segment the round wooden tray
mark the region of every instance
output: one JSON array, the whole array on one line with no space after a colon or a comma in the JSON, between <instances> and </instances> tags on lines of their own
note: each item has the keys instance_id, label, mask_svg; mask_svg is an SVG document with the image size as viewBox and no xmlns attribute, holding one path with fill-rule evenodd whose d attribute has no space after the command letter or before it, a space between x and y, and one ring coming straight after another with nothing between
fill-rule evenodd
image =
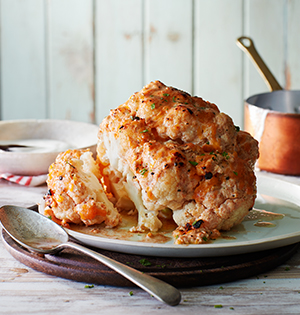
<instances>
[{"instance_id":1,"label":"round wooden tray","mask_svg":"<svg viewBox=\"0 0 300 315\"><path fill-rule=\"evenodd\" d=\"M133 255L120 253L92 248L95 250L109 257L167 282L176 287L189 287L219 284L246 278L266 272L283 263L291 257L299 247L299 243L292 245L260 252L238 255L222 257L192 258L174 258L152 257ZM51 275L64 278L87 283L94 284L131 287L135 285L128 280L109 268L95 260L74 250L66 249L55 255L41 255L31 252L19 245L7 235L3 229L2 236L6 248L12 256L27 266L38 271Z\"/></svg>"}]
</instances>

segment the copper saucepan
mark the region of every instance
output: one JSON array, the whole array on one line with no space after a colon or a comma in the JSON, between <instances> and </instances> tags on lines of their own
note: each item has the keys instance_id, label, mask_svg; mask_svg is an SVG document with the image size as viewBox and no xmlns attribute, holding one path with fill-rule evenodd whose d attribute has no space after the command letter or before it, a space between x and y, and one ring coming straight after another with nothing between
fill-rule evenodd
<instances>
[{"instance_id":1,"label":"copper saucepan","mask_svg":"<svg viewBox=\"0 0 300 315\"><path fill-rule=\"evenodd\" d=\"M258 162L258 167L262 170L280 174L291 175L300 175L300 91L283 90L257 52L253 42L250 37L241 37L237 39L237 45L249 55L270 88L271 92L259 94L249 97L245 102L244 114L245 130L252 134L259 142L259 146L260 156Z\"/></svg>"}]
</instances>

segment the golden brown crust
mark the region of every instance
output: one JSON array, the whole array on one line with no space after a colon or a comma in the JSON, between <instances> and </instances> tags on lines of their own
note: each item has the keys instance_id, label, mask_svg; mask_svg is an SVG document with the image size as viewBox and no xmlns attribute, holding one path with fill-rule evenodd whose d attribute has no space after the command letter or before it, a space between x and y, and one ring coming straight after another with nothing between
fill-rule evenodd
<instances>
[{"instance_id":1,"label":"golden brown crust","mask_svg":"<svg viewBox=\"0 0 300 315\"><path fill-rule=\"evenodd\" d=\"M101 123L98 136L98 157L102 164L106 166L110 173L114 173L125 185L129 181L134 185L139 193L143 207L140 207L139 214L148 210L145 220L156 218L159 211L169 207L174 213L174 219L182 233L182 227L201 219L205 221L206 229L229 229L243 219L249 209L253 206L256 195L256 181L253 169L254 164L258 156L258 143L247 133L236 129L230 117L220 112L216 105L205 101L198 97L192 97L187 93L165 85L158 80L147 85L139 92L132 95L126 103L111 111L110 115ZM189 242L189 238L180 233L176 242ZM159 229L157 222L149 225ZM143 222L141 228L146 228ZM200 228L198 236L202 233Z\"/></svg>"},{"instance_id":2,"label":"golden brown crust","mask_svg":"<svg viewBox=\"0 0 300 315\"><path fill-rule=\"evenodd\" d=\"M101 177L99 169L97 165L92 157L92 153L87 150L69 150L59 154L55 162L50 167L47 181L48 189L48 194L44 197L46 204L46 209L45 211L56 217L52 219L58 219L63 224L70 223L90 225L99 224L103 222L109 227L115 226L119 223L120 215L106 196L100 181Z\"/></svg>"}]
</instances>

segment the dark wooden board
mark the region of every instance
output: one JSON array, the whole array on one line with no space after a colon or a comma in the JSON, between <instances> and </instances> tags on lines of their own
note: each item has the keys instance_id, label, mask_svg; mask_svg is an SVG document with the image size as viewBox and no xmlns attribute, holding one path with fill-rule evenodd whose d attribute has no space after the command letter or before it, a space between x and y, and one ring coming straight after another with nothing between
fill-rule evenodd
<instances>
[{"instance_id":1,"label":"dark wooden board","mask_svg":"<svg viewBox=\"0 0 300 315\"><path fill-rule=\"evenodd\" d=\"M120 253L92 248L95 250L109 257L153 276L161 279L177 287L189 287L219 284L246 278L266 272L282 264L287 260L296 252L299 247L299 243L292 245L260 252L238 255L222 257L190 258L176 258L150 257ZM35 270L51 275L59 277L92 284L119 286L129 287L134 285L129 281L114 271L95 260L74 250L66 249L55 255L47 255L43 256L35 254L20 246L3 230L2 237L6 248L12 256L27 266ZM142 258L150 262L151 266L146 266L141 263Z\"/></svg>"}]
</instances>

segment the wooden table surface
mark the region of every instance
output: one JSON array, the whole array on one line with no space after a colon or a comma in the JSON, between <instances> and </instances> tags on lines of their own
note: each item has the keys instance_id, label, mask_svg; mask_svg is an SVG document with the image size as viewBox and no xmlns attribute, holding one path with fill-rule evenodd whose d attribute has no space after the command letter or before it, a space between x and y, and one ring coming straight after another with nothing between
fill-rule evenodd
<instances>
[{"instance_id":1,"label":"wooden table surface","mask_svg":"<svg viewBox=\"0 0 300 315\"><path fill-rule=\"evenodd\" d=\"M115 287L98 285L88 288L89 283L76 282L44 274L31 269L13 258L6 250L0 241L0 314L73 314L125 314L205 314L300 314L300 251L295 254L289 261L273 270L248 279L217 285L180 289L182 296L182 302L174 308L158 301L147 293L138 288ZM11 204L28 207L40 200L46 190L46 186L36 187L23 187L0 179L0 205Z\"/></svg>"}]
</instances>

